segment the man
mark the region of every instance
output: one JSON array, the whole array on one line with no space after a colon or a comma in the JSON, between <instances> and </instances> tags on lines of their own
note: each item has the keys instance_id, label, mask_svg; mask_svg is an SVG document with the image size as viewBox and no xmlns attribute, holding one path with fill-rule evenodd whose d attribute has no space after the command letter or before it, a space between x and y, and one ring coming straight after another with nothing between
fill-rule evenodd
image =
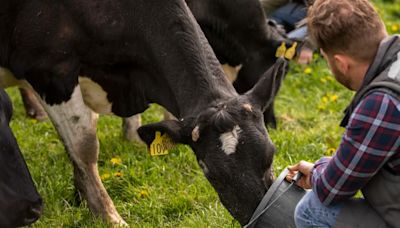
<instances>
[{"instance_id":1,"label":"man","mask_svg":"<svg viewBox=\"0 0 400 228\"><path fill-rule=\"evenodd\" d=\"M316 0L309 10L308 15L309 34L323 54L337 80L346 87L357 92L346 110L346 114L341 124L346 129L339 147L334 156L321 158L314 164L303 161L288 168L291 172L286 178L290 180L298 171L304 175L297 184L301 187L312 190L307 193L296 207L295 218L296 227L400 227L400 36L388 36L383 22L368 0ZM360 189L363 194L364 198L358 199L352 198Z\"/></svg>"}]
</instances>

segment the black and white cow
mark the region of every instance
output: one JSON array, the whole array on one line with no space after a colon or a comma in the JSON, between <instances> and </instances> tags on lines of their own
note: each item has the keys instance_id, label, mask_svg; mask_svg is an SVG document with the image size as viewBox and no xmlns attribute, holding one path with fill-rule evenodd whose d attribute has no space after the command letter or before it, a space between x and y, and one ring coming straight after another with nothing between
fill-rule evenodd
<instances>
[{"instance_id":1,"label":"black and white cow","mask_svg":"<svg viewBox=\"0 0 400 228\"><path fill-rule=\"evenodd\" d=\"M12 106L7 94L0 88L0 227L13 227L27 225L31 224L39 218L42 210L42 200L35 187L29 172L14 136L11 131L9 124L12 114Z\"/></svg>"},{"instance_id":2,"label":"black and white cow","mask_svg":"<svg viewBox=\"0 0 400 228\"><path fill-rule=\"evenodd\" d=\"M4 0L0 9L0 66L9 69L21 83L28 83L42 99L44 107L57 130L73 163L75 185L87 201L92 212L115 224L126 224L116 210L99 177L97 166L99 147L96 131L97 113L112 114L122 117L128 117L144 111L150 103L158 103L166 108L179 119L148 125L138 129L142 139L149 144L158 130L169 135L175 142L187 144L191 146L206 176L218 193L223 204L242 225L246 223L272 181L271 170L274 149L264 125L262 112L272 101L286 68L286 62L280 59L261 79L252 90L242 95L238 94L226 78L214 53L184 0L88 0L84 1L68 0L60 2L40 0ZM6 77L2 86L7 86L16 81Z\"/></svg>"},{"instance_id":3,"label":"black and white cow","mask_svg":"<svg viewBox=\"0 0 400 228\"><path fill-rule=\"evenodd\" d=\"M256 83L264 72L276 61L275 53L279 45L285 41L289 46L291 41L287 40L284 30L276 26L276 24L267 20L259 0L222 0L218 1L208 0L185 0L204 33L230 81L232 81L235 88L240 94L244 93L251 89ZM45 113L32 94L29 90L21 89L21 93L28 116L41 120L45 117ZM123 125L125 137L132 141L138 140L137 129L140 125L140 114L132 118L124 119ZM274 108L273 103L264 112L264 122L272 127L276 127L276 118L274 114Z\"/></svg>"}]
</instances>

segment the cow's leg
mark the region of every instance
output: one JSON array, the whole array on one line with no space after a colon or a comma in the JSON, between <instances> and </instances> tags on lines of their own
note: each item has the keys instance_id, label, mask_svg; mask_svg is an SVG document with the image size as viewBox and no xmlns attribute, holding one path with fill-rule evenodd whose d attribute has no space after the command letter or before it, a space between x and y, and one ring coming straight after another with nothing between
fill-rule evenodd
<instances>
[{"instance_id":1,"label":"cow's leg","mask_svg":"<svg viewBox=\"0 0 400 228\"><path fill-rule=\"evenodd\" d=\"M77 85L69 101L56 105L47 105L44 101L43 104L50 118L53 122L65 146L74 167L74 178L75 184L78 190L88 202L89 208L94 214L102 217L106 220L114 224L125 225L125 221L119 215L112 201L102 183L98 171L97 164L99 149L99 145L96 133L96 127L98 115L91 111L84 103L79 85Z\"/></svg>"},{"instance_id":2,"label":"cow's leg","mask_svg":"<svg viewBox=\"0 0 400 228\"><path fill-rule=\"evenodd\" d=\"M163 117L164 115L164 120L176 120L177 118L171 113L164 108Z\"/></svg>"},{"instance_id":3,"label":"cow's leg","mask_svg":"<svg viewBox=\"0 0 400 228\"><path fill-rule=\"evenodd\" d=\"M140 114L138 114L128 118L123 118L122 124L123 134L124 138L132 142L142 142L137 132L137 130L141 125L141 118Z\"/></svg>"},{"instance_id":4,"label":"cow's leg","mask_svg":"<svg viewBox=\"0 0 400 228\"><path fill-rule=\"evenodd\" d=\"M45 120L47 117L46 113L43 108L43 107L35 95L31 88L24 88L20 87L19 89L26 113L27 116L38 120L41 121Z\"/></svg>"},{"instance_id":5,"label":"cow's leg","mask_svg":"<svg viewBox=\"0 0 400 228\"><path fill-rule=\"evenodd\" d=\"M132 142L142 142L141 138L140 137L137 132L137 130L141 125L141 119L140 114L138 114L128 118L123 118L122 125L124 138ZM164 110L164 120L174 120L177 118L176 117L165 109Z\"/></svg>"}]
</instances>

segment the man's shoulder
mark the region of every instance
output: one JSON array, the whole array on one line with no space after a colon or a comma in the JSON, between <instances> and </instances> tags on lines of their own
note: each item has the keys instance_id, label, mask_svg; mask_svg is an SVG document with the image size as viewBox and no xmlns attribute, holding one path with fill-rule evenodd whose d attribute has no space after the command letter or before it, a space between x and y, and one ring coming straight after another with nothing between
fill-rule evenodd
<instances>
[{"instance_id":1,"label":"man's shoulder","mask_svg":"<svg viewBox=\"0 0 400 228\"><path fill-rule=\"evenodd\" d=\"M379 114L392 115L400 120L400 97L395 94L382 90L378 90L380 91L375 91L370 93L363 98L355 110L355 113L369 116L373 117L377 117Z\"/></svg>"}]
</instances>

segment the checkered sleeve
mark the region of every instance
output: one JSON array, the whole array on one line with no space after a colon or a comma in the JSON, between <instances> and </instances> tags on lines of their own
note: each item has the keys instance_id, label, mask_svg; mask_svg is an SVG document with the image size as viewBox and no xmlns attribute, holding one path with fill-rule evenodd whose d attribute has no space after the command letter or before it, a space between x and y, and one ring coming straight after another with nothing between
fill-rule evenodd
<instances>
[{"instance_id":1,"label":"checkered sleeve","mask_svg":"<svg viewBox=\"0 0 400 228\"><path fill-rule=\"evenodd\" d=\"M351 117L338 149L332 158L323 158L316 162L312 174L311 181L314 192L316 192L321 202L325 205L330 205L355 195L357 191L364 187L367 183L393 155L400 152L400 102L392 96L379 92L374 92L364 98L356 108Z\"/></svg>"}]
</instances>

